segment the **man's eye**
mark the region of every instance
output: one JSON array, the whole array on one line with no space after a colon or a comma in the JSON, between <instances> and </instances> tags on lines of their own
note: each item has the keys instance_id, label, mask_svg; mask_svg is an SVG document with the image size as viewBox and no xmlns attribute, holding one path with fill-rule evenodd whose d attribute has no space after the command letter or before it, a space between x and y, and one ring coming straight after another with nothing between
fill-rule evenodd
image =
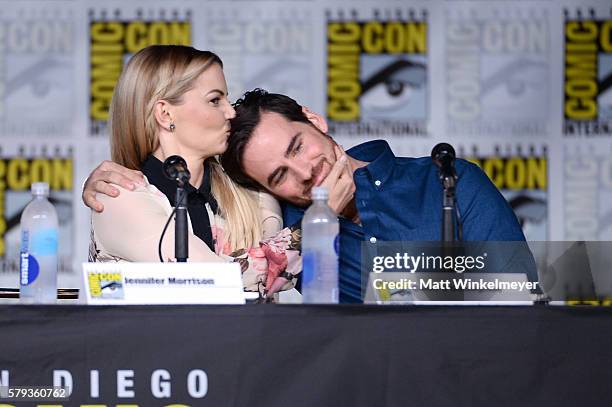
<instances>
[{"instance_id":1,"label":"man's eye","mask_svg":"<svg viewBox=\"0 0 612 407\"><path fill-rule=\"evenodd\" d=\"M281 172L276 178L275 182L275 186L278 186L283 183L286 177L286 171L281 171Z\"/></svg>"},{"instance_id":2,"label":"man's eye","mask_svg":"<svg viewBox=\"0 0 612 407\"><path fill-rule=\"evenodd\" d=\"M298 143L296 147L295 147L293 152L294 154L295 155L301 151L302 147L302 143L300 143L302 142Z\"/></svg>"}]
</instances>

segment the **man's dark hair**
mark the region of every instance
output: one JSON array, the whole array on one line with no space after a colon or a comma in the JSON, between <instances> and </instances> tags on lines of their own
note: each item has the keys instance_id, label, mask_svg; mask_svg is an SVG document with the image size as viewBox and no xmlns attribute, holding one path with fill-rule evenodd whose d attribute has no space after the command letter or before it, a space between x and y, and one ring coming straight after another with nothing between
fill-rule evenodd
<instances>
[{"instance_id":1,"label":"man's dark hair","mask_svg":"<svg viewBox=\"0 0 612 407\"><path fill-rule=\"evenodd\" d=\"M302 107L296 101L289 97L281 94L270 93L258 88L246 93L233 104L236 111L236 117L231 120L231 134L228 140L227 150L220 157L221 163L226 172L234 181L243 186L252 189L263 189L261 185L245 173L242 163L245 149L252 136L254 130L260 122L262 113L271 112L278 113L290 121L310 123L308 119L302 111Z\"/></svg>"}]
</instances>

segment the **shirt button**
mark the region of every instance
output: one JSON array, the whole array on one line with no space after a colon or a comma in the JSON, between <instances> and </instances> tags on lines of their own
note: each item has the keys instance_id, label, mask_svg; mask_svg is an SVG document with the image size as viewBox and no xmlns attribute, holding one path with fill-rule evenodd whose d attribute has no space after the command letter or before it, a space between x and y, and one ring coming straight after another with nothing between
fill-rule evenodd
<instances>
[{"instance_id":1,"label":"shirt button","mask_svg":"<svg viewBox=\"0 0 612 407\"><path fill-rule=\"evenodd\" d=\"M370 243L376 243L377 239L374 237L372 237L369 239Z\"/></svg>"},{"instance_id":2,"label":"shirt button","mask_svg":"<svg viewBox=\"0 0 612 407\"><path fill-rule=\"evenodd\" d=\"M373 183L378 187L381 185L381 181L379 180L377 180Z\"/></svg>"}]
</instances>

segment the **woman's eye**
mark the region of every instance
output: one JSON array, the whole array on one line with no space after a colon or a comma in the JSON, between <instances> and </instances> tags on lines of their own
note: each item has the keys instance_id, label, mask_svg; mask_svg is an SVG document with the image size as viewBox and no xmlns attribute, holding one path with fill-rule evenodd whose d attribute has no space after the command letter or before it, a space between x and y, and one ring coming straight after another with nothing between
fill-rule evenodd
<instances>
[{"instance_id":1,"label":"woman's eye","mask_svg":"<svg viewBox=\"0 0 612 407\"><path fill-rule=\"evenodd\" d=\"M210 102L216 105L218 105L220 102L220 98L216 97L217 98L212 99Z\"/></svg>"}]
</instances>

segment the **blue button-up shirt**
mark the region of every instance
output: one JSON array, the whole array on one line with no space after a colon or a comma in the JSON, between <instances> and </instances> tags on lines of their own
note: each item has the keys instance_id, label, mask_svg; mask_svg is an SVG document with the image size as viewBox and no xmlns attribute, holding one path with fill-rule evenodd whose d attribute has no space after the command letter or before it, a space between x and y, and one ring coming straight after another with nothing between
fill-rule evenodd
<instances>
[{"instance_id":1,"label":"blue button-up shirt","mask_svg":"<svg viewBox=\"0 0 612 407\"><path fill-rule=\"evenodd\" d=\"M370 163L354 172L355 191L355 202L362 226L340 217L340 238L339 285L341 302L361 302L361 244L364 240L374 243L378 240L389 241L439 241L441 237L442 213L441 208L443 192L437 169L430 157L414 158L396 157L385 140L376 140L357 145L346 152L350 157ZM510 241L525 240L516 216L501 194L480 168L464 160L457 159L455 164L458 177L456 198L463 229L463 241ZM300 221L305 210L288 204L283 207L285 224L290 225Z\"/></svg>"}]
</instances>

